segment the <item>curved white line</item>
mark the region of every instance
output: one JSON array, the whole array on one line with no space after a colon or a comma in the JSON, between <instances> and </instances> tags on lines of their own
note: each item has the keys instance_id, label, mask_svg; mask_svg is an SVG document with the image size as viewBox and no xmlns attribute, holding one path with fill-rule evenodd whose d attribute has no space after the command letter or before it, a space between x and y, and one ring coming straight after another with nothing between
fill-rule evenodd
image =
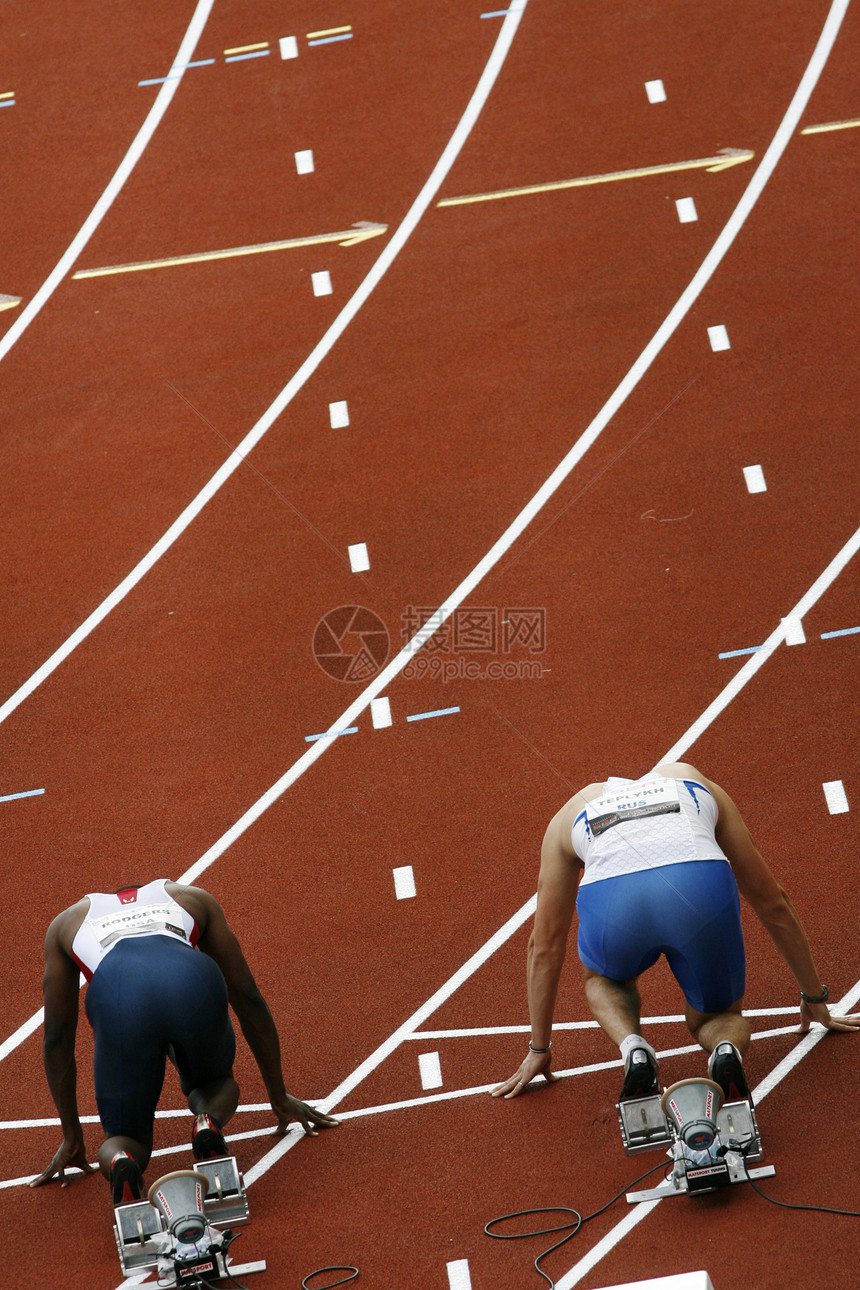
<instances>
[{"instance_id":1,"label":"curved white line","mask_svg":"<svg viewBox=\"0 0 860 1290\"><path fill-rule=\"evenodd\" d=\"M216 473L147 554L86 620L40 668L0 708L0 722L4 721L74 650L128 594L181 535L240 465L305 384L352 321L390 267L430 205L465 143L486 101L505 60L526 4L524 0L522 8L509 14L502 25L492 52L467 106L439 160L398 228L356 291L289 382Z\"/></svg>"},{"instance_id":2,"label":"curved white line","mask_svg":"<svg viewBox=\"0 0 860 1290\"><path fill-rule=\"evenodd\" d=\"M211 11L214 0L199 0L175 57L169 80L161 88L144 122L117 170L88 217L54 269L0 341L0 362L4 358L66 277L124 185L145 150L171 102L185 73L184 66L190 59Z\"/></svg>"}]
</instances>

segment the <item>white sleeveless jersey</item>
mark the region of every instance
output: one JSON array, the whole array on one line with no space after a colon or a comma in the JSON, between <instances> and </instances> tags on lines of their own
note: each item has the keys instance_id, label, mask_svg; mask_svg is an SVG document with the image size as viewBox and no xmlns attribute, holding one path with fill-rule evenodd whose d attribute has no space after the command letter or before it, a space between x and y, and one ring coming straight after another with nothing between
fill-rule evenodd
<instances>
[{"instance_id":1,"label":"white sleeveless jersey","mask_svg":"<svg viewBox=\"0 0 860 1290\"><path fill-rule=\"evenodd\" d=\"M166 879L160 879L139 888L126 888L115 894L93 893L87 895L91 906L73 941L72 956L89 981L105 957L124 938L145 936L164 935L196 946L199 930L192 915L185 910L165 891Z\"/></svg>"},{"instance_id":2,"label":"white sleeveless jersey","mask_svg":"<svg viewBox=\"0 0 860 1290\"><path fill-rule=\"evenodd\" d=\"M650 775L634 781L612 776L605 784L601 796L592 800L576 817L571 832L573 848L584 864L580 885L652 868L698 860L727 859L715 839L714 832L718 817L718 807L712 793L697 781Z\"/></svg>"}]
</instances>

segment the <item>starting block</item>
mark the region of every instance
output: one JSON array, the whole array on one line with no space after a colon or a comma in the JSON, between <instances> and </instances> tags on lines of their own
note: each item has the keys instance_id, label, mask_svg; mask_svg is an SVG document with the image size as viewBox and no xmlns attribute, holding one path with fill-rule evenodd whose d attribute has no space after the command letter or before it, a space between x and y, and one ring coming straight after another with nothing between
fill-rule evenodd
<instances>
[{"instance_id":1,"label":"starting block","mask_svg":"<svg viewBox=\"0 0 860 1290\"><path fill-rule=\"evenodd\" d=\"M617 1109L623 1144L628 1154L663 1148L674 1162L665 1182L656 1187L626 1194L629 1204L683 1194L702 1194L755 1177L773 1176L776 1168L768 1166L747 1170L746 1161L762 1158L762 1146L754 1109L747 1100L722 1104L722 1089L709 1079L680 1080L663 1093L619 1103Z\"/></svg>"},{"instance_id":2,"label":"starting block","mask_svg":"<svg viewBox=\"0 0 860 1290\"><path fill-rule=\"evenodd\" d=\"M266 1269L265 1261L238 1266L228 1263L228 1248L234 1236L228 1227L248 1219L248 1207L244 1184L235 1157L195 1162L195 1169L170 1173L155 1182L149 1190L149 1198L116 1207L114 1231L123 1275L129 1277L148 1271L157 1271L159 1287L200 1286L219 1279Z\"/></svg>"}]
</instances>

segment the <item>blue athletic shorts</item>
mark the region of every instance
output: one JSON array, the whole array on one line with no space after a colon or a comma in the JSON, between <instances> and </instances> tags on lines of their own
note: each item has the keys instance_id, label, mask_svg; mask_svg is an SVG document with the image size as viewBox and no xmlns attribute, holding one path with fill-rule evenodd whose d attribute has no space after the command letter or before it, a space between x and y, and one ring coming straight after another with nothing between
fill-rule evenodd
<instances>
[{"instance_id":1,"label":"blue athletic shorts","mask_svg":"<svg viewBox=\"0 0 860 1290\"><path fill-rule=\"evenodd\" d=\"M95 1035L94 1078L99 1117L107 1137L120 1134L148 1142L164 1078L167 1049L171 1046L184 1093L231 1073L235 1054L235 1037L228 1013L227 987L218 965L204 953L165 935L123 939L101 962L88 986L85 1007Z\"/></svg>"},{"instance_id":2,"label":"blue athletic shorts","mask_svg":"<svg viewBox=\"0 0 860 1290\"><path fill-rule=\"evenodd\" d=\"M616 981L633 979L655 963L663 953L692 1008L707 1013L723 1011L743 996L745 988L745 961L737 884L729 864L722 860L705 860L664 866L615 877L580 886L577 901L579 921L578 946L580 961L593 971Z\"/></svg>"}]
</instances>

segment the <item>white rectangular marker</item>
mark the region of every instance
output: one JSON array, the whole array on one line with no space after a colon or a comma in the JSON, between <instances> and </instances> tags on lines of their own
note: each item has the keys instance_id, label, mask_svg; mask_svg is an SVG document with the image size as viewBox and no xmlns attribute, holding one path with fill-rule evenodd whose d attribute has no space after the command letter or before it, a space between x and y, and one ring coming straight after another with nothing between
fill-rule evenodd
<instances>
[{"instance_id":1,"label":"white rectangular marker","mask_svg":"<svg viewBox=\"0 0 860 1290\"><path fill-rule=\"evenodd\" d=\"M708 335L712 350L716 352L727 350L731 347L726 327L723 325L708 327Z\"/></svg>"},{"instance_id":2,"label":"white rectangular marker","mask_svg":"<svg viewBox=\"0 0 860 1290\"><path fill-rule=\"evenodd\" d=\"M314 162L312 149L296 151L295 156L295 160L297 172L300 175L310 174L314 172Z\"/></svg>"},{"instance_id":3,"label":"white rectangular marker","mask_svg":"<svg viewBox=\"0 0 860 1290\"><path fill-rule=\"evenodd\" d=\"M363 572L368 571L370 567L367 547L365 543L359 543L348 546L348 553L352 572Z\"/></svg>"},{"instance_id":4,"label":"white rectangular marker","mask_svg":"<svg viewBox=\"0 0 860 1290\"><path fill-rule=\"evenodd\" d=\"M330 275L328 271L320 271L312 274L312 280L313 292L315 296L320 296L332 294L332 287Z\"/></svg>"},{"instance_id":5,"label":"white rectangular marker","mask_svg":"<svg viewBox=\"0 0 860 1290\"><path fill-rule=\"evenodd\" d=\"M689 1273L655 1278L620 1284L604 1288L604 1290L715 1290L706 1270Z\"/></svg>"},{"instance_id":6,"label":"white rectangular marker","mask_svg":"<svg viewBox=\"0 0 860 1290\"><path fill-rule=\"evenodd\" d=\"M828 809L831 814L845 813L850 810L842 780L837 780L823 783L823 789Z\"/></svg>"},{"instance_id":7,"label":"white rectangular marker","mask_svg":"<svg viewBox=\"0 0 860 1290\"><path fill-rule=\"evenodd\" d=\"M280 39L279 43L280 53L282 60L292 59L298 57L299 52L297 38L294 36L289 36Z\"/></svg>"},{"instance_id":8,"label":"white rectangular marker","mask_svg":"<svg viewBox=\"0 0 860 1290\"><path fill-rule=\"evenodd\" d=\"M332 428L344 428L350 425L347 401L336 401L329 404L330 423Z\"/></svg>"},{"instance_id":9,"label":"white rectangular marker","mask_svg":"<svg viewBox=\"0 0 860 1290\"><path fill-rule=\"evenodd\" d=\"M645 88L648 100L652 104L666 101L667 97L663 83L661 79L658 79L645 82Z\"/></svg>"},{"instance_id":10,"label":"white rectangular marker","mask_svg":"<svg viewBox=\"0 0 860 1290\"><path fill-rule=\"evenodd\" d=\"M379 697L371 700L371 715L373 727L377 729L386 728L392 726L392 719L389 699L386 697Z\"/></svg>"},{"instance_id":11,"label":"white rectangular marker","mask_svg":"<svg viewBox=\"0 0 860 1290\"><path fill-rule=\"evenodd\" d=\"M757 464L743 468L744 478L749 492L753 494L767 491L767 486L761 465Z\"/></svg>"},{"instance_id":12,"label":"white rectangular marker","mask_svg":"<svg viewBox=\"0 0 860 1290\"><path fill-rule=\"evenodd\" d=\"M468 1259L463 1259L447 1263L449 1290L472 1290Z\"/></svg>"},{"instance_id":13,"label":"white rectangular marker","mask_svg":"<svg viewBox=\"0 0 860 1290\"><path fill-rule=\"evenodd\" d=\"M679 220L682 223L694 222L698 220L698 216L695 204L694 199L690 197L675 200L676 208Z\"/></svg>"},{"instance_id":14,"label":"white rectangular marker","mask_svg":"<svg viewBox=\"0 0 860 1290\"><path fill-rule=\"evenodd\" d=\"M425 1090L440 1088L443 1084L439 1054L438 1052L432 1052L419 1054L419 1069L422 1086Z\"/></svg>"},{"instance_id":15,"label":"white rectangular marker","mask_svg":"<svg viewBox=\"0 0 860 1290\"><path fill-rule=\"evenodd\" d=\"M413 870L412 866L404 866L393 869L393 874L396 899L401 900L416 897L416 889Z\"/></svg>"},{"instance_id":16,"label":"white rectangular marker","mask_svg":"<svg viewBox=\"0 0 860 1290\"><path fill-rule=\"evenodd\" d=\"M792 615L781 619L781 622L785 629L785 640L787 645L792 646L806 643L806 638L801 617Z\"/></svg>"}]
</instances>

